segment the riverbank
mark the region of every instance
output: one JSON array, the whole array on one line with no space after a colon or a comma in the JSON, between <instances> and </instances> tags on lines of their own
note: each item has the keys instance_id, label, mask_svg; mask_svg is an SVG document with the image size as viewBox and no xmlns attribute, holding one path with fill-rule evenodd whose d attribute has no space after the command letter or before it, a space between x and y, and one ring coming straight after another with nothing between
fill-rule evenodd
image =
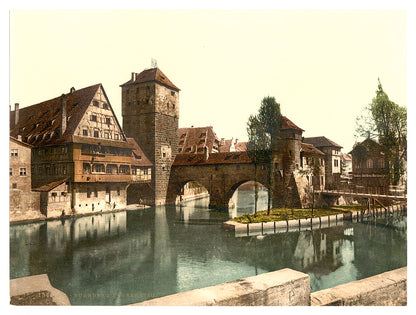
<instances>
[{"instance_id":1,"label":"riverbank","mask_svg":"<svg viewBox=\"0 0 416 315\"><path fill-rule=\"evenodd\" d=\"M229 231L234 231L242 235L263 235L263 232L269 231L275 233L307 230L323 228L341 224L344 219L349 220L353 220L357 218L364 217L382 215L387 216L393 213L407 211L407 203L384 207L377 207L373 209L361 208L356 205L331 207L325 211L318 212L315 208L313 217L310 209L294 209L294 214L291 213L292 210L286 211L288 209L283 209L281 217L275 214L270 216L264 215L256 217L264 220L250 223L248 218L255 218L254 214L248 215L244 215L222 223L222 228ZM295 210L305 210L310 212L302 217L303 212L299 211L297 215ZM271 215L273 210L278 213L279 209L271 209ZM289 219L289 215L296 218ZM320 212L321 216L318 215Z\"/></svg>"}]
</instances>

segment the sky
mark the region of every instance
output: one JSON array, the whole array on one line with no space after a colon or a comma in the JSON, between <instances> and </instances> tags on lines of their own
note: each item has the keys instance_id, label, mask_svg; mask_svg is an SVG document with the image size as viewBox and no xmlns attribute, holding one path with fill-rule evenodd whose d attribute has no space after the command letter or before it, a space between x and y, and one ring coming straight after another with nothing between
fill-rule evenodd
<instances>
[{"instance_id":1,"label":"sky","mask_svg":"<svg viewBox=\"0 0 416 315\"><path fill-rule=\"evenodd\" d=\"M101 82L121 124L121 84L129 80L133 71L138 73L151 66L151 58L156 59L158 67L180 90L180 112L179 127L213 126L218 138L247 140L246 126L249 115L257 113L263 96L273 96L280 105L282 113L304 130L304 137L325 136L343 147L342 152L350 152L354 143L355 119L375 95L379 78L390 99L402 106L407 106L406 17L406 10L100 10L10 10L9 104L19 103L21 108L68 93L71 87L78 89Z\"/></svg>"}]
</instances>

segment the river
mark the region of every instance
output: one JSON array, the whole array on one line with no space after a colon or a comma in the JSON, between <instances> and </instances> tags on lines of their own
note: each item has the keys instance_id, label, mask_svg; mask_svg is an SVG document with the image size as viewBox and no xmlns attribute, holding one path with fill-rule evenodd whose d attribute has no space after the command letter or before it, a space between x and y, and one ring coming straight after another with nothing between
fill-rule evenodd
<instances>
[{"instance_id":1,"label":"river","mask_svg":"<svg viewBox=\"0 0 416 315\"><path fill-rule=\"evenodd\" d=\"M208 210L208 198L174 206L164 206L33 223L10 225L10 278L47 273L52 285L66 293L73 305L124 305L162 296L217 284L285 268L292 268L309 274L311 279L311 290L316 291L370 276L407 265L407 217L379 220L377 224L371 222L359 223L344 221L342 225L318 230L267 235L261 239L255 236L235 237L234 232L224 231L221 227L221 222L252 209L253 200L252 191L239 191L237 205L228 214ZM266 208L266 191L261 191L259 209Z\"/></svg>"}]
</instances>

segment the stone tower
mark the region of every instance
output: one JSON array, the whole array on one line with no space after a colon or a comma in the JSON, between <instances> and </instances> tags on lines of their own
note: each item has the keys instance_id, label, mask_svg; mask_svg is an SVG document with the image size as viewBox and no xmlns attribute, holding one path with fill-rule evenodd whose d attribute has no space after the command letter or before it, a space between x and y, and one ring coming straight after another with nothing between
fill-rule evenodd
<instances>
[{"instance_id":1,"label":"stone tower","mask_svg":"<svg viewBox=\"0 0 416 315\"><path fill-rule=\"evenodd\" d=\"M140 73L132 73L129 81L121 85L122 91L122 106L123 128L127 136L134 138L147 156L153 164L152 175L152 194L151 198L153 205L165 204L167 187L169 179L171 167L178 150L179 93L180 89L173 84L158 68L146 69Z\"/></svg>"}]
</instances>

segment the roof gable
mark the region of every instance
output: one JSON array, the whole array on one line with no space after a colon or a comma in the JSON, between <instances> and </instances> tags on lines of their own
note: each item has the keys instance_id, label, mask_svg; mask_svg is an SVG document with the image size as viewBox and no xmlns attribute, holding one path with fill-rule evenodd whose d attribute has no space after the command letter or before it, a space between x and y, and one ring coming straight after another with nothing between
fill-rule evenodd
<instances>
[{"instance_id":1,"label":"roof gable","mask_svg":"<svg viewBox=\"0 0 416 315\"><path fill-rule=\"evenodd\" d=\"M179 138L178 149L179 153L187 154L192 153L202 153L205 146L208 148L209 153L213 152L215 142L219 148L219 140L217 136L214 131L212 126L208 126L206 127L178 128L178 137Z\"/></svg>"},{"instance_id":2,"label":"roof gable","mask_svg":"<svg viewBox=\"0 0 416 315\"><path fill-rule=\"evenodd\" d=\"M15 111L10 112L10 136L15 137L21 135L24 142L34 146L53 145L72 141L72 136L75 130L101 84L97 84L92 86L77 90L71 89L71 93L63 94L66 102L66 110L67 124L66 129L63 135L60 134L61 124L61 109L62 105L61 100L61 96L33 105L19 109L19 122L14 125Z\"/></svg>"},{"instance_id":3,"label":"roof gable","mask_svg":"<svg viewBox=\"0 0 416 315\"><path fill-rule=\"evenodd\" d=\"M301 132L305 131L304 130L296 125L290 120L285 116L282 116L282 119L281 130L288 130L286 129L293 130L303 131Z\"/></svg>"},{"instance_id":4,"label":"roof gable","mask_svg":"<svg viewBox=\"0 0 416 315\"><path fill-rule=\"evenodd\" d=\"M125 83L121 85L122 87L126 85L135 84L139 83L154 82L154 81L171 88L177 91L180 91L180 89L172 83L162 71L158 68L154 68L150 69L147 69L138 74L133 74L134 77Z\"/></svg>"},{"instance_id":5,"label":"roof gable","mask_svg":"<svg viewBox=\"0 0 416 315\"><path fill-rule=\"evenodd\" d=\"M329 139L323 136L319 136L321 137L312 137L304 138L304 142L312 145L318 148L323 147L333 147L342 148L342 146L341 146Z\"/></svg>"},{"instance_id":6,"label":"roof gable","mask_svg":"<svg viewBox=\"0 0 416 315\"><path fill-rule=\"evenodd\" d=\"M126 138L119 123L106 94L104 88L100 85L90 102L83 112L82 117L78 121L78 123L73 130L73 136L82 136L83 129L88 128L88 133L95 129L103 134L99 134L99 140L106 139L122 142L127 142ZM120 136L118 140L114 139L114 133L116 133ZM107 138L103 135L107 132L109 134L109 138ZM88 137L94 137L93 132ZM95 115L95 120L91 117Z\"/></svg>"}]
</instances>

